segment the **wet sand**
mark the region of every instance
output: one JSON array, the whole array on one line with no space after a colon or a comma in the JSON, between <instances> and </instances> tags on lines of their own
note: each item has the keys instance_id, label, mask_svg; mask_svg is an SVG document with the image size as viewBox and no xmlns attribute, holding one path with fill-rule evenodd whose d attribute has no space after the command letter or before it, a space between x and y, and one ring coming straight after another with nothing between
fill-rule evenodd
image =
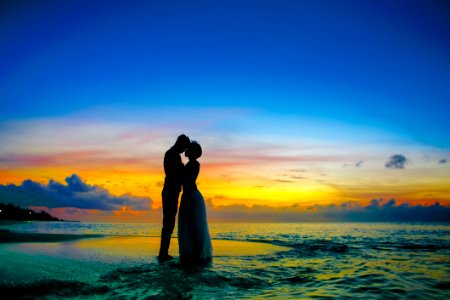
<instances>
[{"instance_id":1,"label":"wet sand","mask_svg":"<svg viewBox=\"0 0 450 300\"><path fill-rule=\"evenodd\" d=\"M103 235L92 235L94 234L89 235L71 234L56 234L34 233L23 233L15 232L8 230L4 229L0 229L0 243L31 243L60 242L69 241L88 238L97 238Z\"/></svg>"},{"instance_id":2,"label":"wet sand","mask_svg":"<svg viewBox=\"0 0 450 300\"><path fill-rule=\"evenodd\" d=\"M157 256L159 249L160 237L126 236L109 236L60 234L19 233L4 230L0 231L0 270L1 284L8 282L21 283L32 282L38 280L76 280L82 282L96 281L101 275L120 267L131 267L151 263L157 263ZM221 240L212 240L214 257L230 257L264 255L289 250L290 248L263 243ZM178 244L176 238L172 238L169 254L178 257Z\"/></svg>"},{"instance_id":3,"label":"wet sand","mask_svg":"<svg viewBox=\"0 0 450 300\"><path fill-rule=\"evenodd\" d=\"M0 229L0 244L9 243L38 243L43 245L31 245L25 246L31 248L39 248L43 250L46 248L45 243L73 242L65 245L65 247L87 252L92 251L101 251L108 255L147 256L152 254L156 255L159 249L160 237L122 236L108 236L89 234L58 234L36 233L23 233ZM290 248L272 245L264 243L224 240L213 240L214 256L242 256L265 255L275 252L288 250ZM172 238L169 254L177 256L178 242L176 238ZM53 245L47 248L53 248Z\"/></svg>"}]
</instances>

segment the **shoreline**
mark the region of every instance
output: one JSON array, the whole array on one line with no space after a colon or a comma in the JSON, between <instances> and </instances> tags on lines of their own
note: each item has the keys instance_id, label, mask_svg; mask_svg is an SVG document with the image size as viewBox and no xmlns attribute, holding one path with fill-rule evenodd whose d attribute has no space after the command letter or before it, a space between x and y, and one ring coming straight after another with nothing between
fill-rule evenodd
<instances>
[{"instance_id":1,"label":"shoreline","mask_svg":"<svg viewBox=\"0 0 450 300\"><path fill-rule=\"evenodd\" d=\"M35 243L58 242L71 241L88 238L95 238L104 237L104 235L94 234L64 234L42 233L27 233L17 232L6 229L0 229L0 244L11 243Z\"/></svg>"}]
</instances>

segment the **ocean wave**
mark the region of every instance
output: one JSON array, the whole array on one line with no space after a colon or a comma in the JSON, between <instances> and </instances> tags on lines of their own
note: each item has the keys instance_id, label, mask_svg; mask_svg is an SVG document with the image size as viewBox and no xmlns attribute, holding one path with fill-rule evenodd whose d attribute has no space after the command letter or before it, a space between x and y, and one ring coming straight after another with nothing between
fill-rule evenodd
<instances>
[{"instance_id":1,"label":"ocean wave","mask_svg":"<svg viewBox=\"0 0 450 300\"><path fill-rule=\"evenodd\" d=\"M130 284L134 285L138 282L149 288L163 288L166 286L173 286L175 282L182 285L183 282L191 286L222 287L226 285L245 289L258 287L264 283L256 278L244 277L236 277L236 273L231 276L222 275L210 267L188 266L183 266L177 260L161 264L148 264L132 267L124 268L120 268L102 275L99 282L111 284L121 284L126 285Z\"/></svg>"},{"instance_id":2,"label":"ocean wave","mask_svg":"<svg viewBox=\"0 0 450 300\"><path fill-rule=\"evenodd\" d=\"M4 284L0 285L0 295L7 296L8 299L35 299L35 298L51 296L64 297L86 296L103 295L109 291L109 287L105 285L93 285L77 281L68 281L52 279L48 280L42 280L19 284L9 284L11 285Z\"/></svg>"},{"instance_id":3,"label":"ocean wave","mask_svg":"<svg viewBox=\"0 0 450 300\"><path fill-rule=\"evenodd\" d=\"M450 253L449 226L419 224L308 224L257 225L227 224L212 226L212 236L214 240L224 240L265 243L290 248L275 253L256 255L245 255L245 245L240 244L239 255L226 255L214 257L212 267L182 267L177 258L161 265L152 255L120 263L110 259L115 265L92 276L72 277L62 266L61 273L44 273L57 279L80 280L84 282L52 280L16 285L0 284L0 295L14 295L8 298L55 298L72 297L104 299L193 299L292 298L328 298L449 299L450 284L448 280L450 272L449 257ZM86 224L64 225L60 233L81 234L115 234L139 236L150 236L160 232L160 224L148 227L142 225ZM36 224L37 228L44 228L46 233L58 233L56 225ZM0 278L7 278L11 271L6 263L4 270L0 270ZM68 250L64 243L58 250ZM14 246L3 244L5 250ZM30 233L34 228L27 224ZM4 261L11 258L5 254ZM29 279L28 274L21 278Z\"/></svg>"},{"instance_id":4,"label":"ocean wave","mask_svg":"<svg viewBox=\"0 0 450 300\"><path fill-rule=\"evenodd\" d=\"M411 250L428 250L433 251L443 249L448 249L449 247L449 245L443 244L423 244L411 243L407 243L405 244L401 244L397 245L397 248Z\"/></svg>"},{"instance_id":5,"label":"ocean wave","mask_svg":"<svg viewBox=\"0 0 450 300\"><path fill-rule=\"evenodd\" d=\"M438 289L445 290L450 290L450 281L446 281L444 282L440 282L436 283L433 287Z\"/></svg>"},{"instance_id":6,"label":"ocean wave","mask_svg":"<svg viewBox=\"0 0 450 300\"><path fill-rule=\"evenodd\" d=\"M183 267L177 260L162 264L148 264L126 268L120 268L106 274L101 277L100 282L112 287L113 292L110 294L114 296L129 294L151 297L153 299L189 299L195 296L197 298L211 297L213 291L214 297L228 299L231 293L238 297L239 293L248 293L249 290L258 290L267 284L265 281L254 276L235 276L238 274L217 271L209 267Z\"/></svg>"},{"instance_id":7,"label":"ocean wave","mask_svg":"<svg viewBox=\"0 0 450 300\"><path fill-rule=\"evenodd\" d=\"M253 242L266 243L278 246L282 246L292 248L297 250L305 255L313 255L318 252L322 254L325 253L334 254L345 253L351 250L351 247L348 245L343 243L325 240L309 240L302 242L291 241L279 240L255 239L247 239L244 241Z\"/></svg>"},{"instance_id":8,"label":"ocean wave","mask_svg":"<svg viewBox=\"0 0 450 300\"><path fill-rule=\"evenodd\" d=\"M400 278L397 273L386 267L371 267L365 261L354 265L352 269L345 269L340 272L339 267L323 261L307 267L297 260L292 264L280 265L253 260L244 257L238 258L226 257L219 265L207 267L183 267L177 259L163 264L155 263L142 264L137 266L117 268L104 274L96 281L87 283L78 281L44 280L17 285L0 285L0 295L7 295L9 299L39 299L80 297L103 299L186 299L197 298L236 299L257 297L258 298L276 298L280 296L296 298L330 297L335 298L372 298L376 295L385 298L419 298L440 299L450 290L450 282L446 281L417 282Z\"/></svg>"},{"instance_id":9,"label":"ocean wave","mask_svg":"<svg viewBox=\"0 0 450 300\"><path fill-rule=\"evenodd\" d=\"M125 268L119 268L102 275L98 281L88 283L79 281L50 279L18 284L0 284L0 295L5 296L9 299L37 299L82 297L105 299L142 299L189 299L194 297L209 298L213 293L215 297L227 299L231 292L237 297L241 294L250 290L258 290L267 284L264 280L247 276L236 276L236 274L220 274L210 268L200 267L183 267L178 261L162 264L148 264Z\"/></svg>"},{"instance_id":10,"label":"ocean wave","mask_svg":"<svg viewBox=\"0 0 450 300\"><path fill-rule=\"evenodd\" d=\"M404 241L400 242L393 242L375 241L371 243L367 243L367 246L375 250L389 250L387 251L396 250L417 250L428 251L433 252L439 250L446 250L450 248L450 244L441 240L438 240L433 243L428 242L428 243L422 242L424 243Z\"/></svg>"}]
</instances>

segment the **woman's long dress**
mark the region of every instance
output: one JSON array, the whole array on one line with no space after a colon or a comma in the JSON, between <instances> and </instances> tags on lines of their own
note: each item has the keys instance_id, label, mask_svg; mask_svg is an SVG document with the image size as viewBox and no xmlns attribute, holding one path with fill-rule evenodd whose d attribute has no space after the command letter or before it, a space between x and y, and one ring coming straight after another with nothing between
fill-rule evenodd
<instances>
[{"instance_id":1,"label":"woman's long dress","mask_svg":"<svg viewBox=\"0 0 450 300\"><path fill-rule=\"evenodd\" d=\"M196 180L199 173L200 166L197 161L189 161L185 167L185 177L178 218L178 229L179 251L181 262L206 262L212 259L212 246L207 222L205 202L202 195L197 188L196 184Z\"/></svg>"}]
</instances>

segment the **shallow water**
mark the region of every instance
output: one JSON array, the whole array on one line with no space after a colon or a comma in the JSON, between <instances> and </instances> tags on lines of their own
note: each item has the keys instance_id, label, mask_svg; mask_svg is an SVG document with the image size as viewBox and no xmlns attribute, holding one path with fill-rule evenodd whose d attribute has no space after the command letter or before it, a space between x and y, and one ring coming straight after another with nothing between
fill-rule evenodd
<instances>
[{"instance_id":1,"label":"shallow water","mask_svg":"<svg viewBox=\"0 0 450 300\"><path fill-rule=\"evenodd\" d=\"M39 254L40 259L53 261L46 275L24 282L12 276L10 280L3 280L0 289L1 293L7 292L17 296L50 297L55 296L85 298L95 297L100 299L117 298L145 299L188 298L199 299L274 298L375 298L450 299L450 224L416 223L310 223L262 224L210 224L212 239L266 243L268 245L287 246L286 250L260 255L247 255L244 243L239 246L240 255L222 255L214 258L212 265L200 268L182 268L177 260L161 265L156 262L155 256L124 255L108 262L99 254L98 259L92 258L81 263L78 267L91 271L84 276L70 276L63 267L58 268L59 259L63 265L63 255L75 256L71 253L57 256L65 248L56 242L54 253L45 252L46 257L30 244L21 244L22 250L14 249L14 255L8 255L10 269L29 258L36 264L35 256ZM27 232L66 233L159 237L160 224L116 224L31 222L6 227L12 230ZM0 273L4 279L8 272L4 266ZM10 245L2 245L5 254Z\"/></svg>"}]
</instances>

